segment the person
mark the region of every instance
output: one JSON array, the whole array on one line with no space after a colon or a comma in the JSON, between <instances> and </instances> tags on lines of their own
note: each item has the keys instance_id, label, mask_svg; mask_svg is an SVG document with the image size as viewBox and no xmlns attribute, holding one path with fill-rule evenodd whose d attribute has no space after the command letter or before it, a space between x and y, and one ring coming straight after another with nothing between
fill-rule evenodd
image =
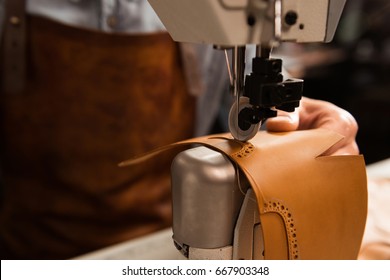
<instances>
[{"instance_id":1,"label":"person","mask_svg":"<svg viewBox=\"0 0 390 280\"><path fill-rule=\"evenodd\" d=\"M1 96L1 155L4 190L0 221L0 253L2 258L31 259L59 259L70 258L106 246L143 235L169 226L171 222L168 167L173 154L155 161L150 165L131 170L119 169L117 164L125 158L147 151L155 147L191 137L194 131L195 98L188 93L178 45L172 41L167 33L161 30L161 25L146 1L60 1L32 0L26 2L26 44L27 48L25 86L18 92L11 92L4 81ZM9 20L6 15L3 27L4 40L9 34ZM145 177L145 170L153 171L154 178ZM3 42L4 61L9 56ZM9 5L19 2L13 0L1 3ZM3 70L3 75L12 72L12 68ZM2 62L2 68L8 65Z\"/></svg>"},{"instance_id":2,"label":"person","mask_svg":"<svg viewBox=\"0 0 390 280\"><path fill-rule=\"evenodd\" d=\"M331 43L318 45L308 44L299 44L300 50L296 50L297 54L293 57L300 60L300 76L305 82L305 93L307 97L329 101L349 111L355 118L359 124L359 132L357 136L360 152L364 154L366 163L369 164L390 158L390 112L388 108L390 104L390 86L388 75L390 68L389 44L390 40L390 28L388 21L390 14L390 2L385 0L355 0L346 2L344 10L334 38Z\"/></svg>"},{"instance_id":3,"label":"person","mask_svg":"<svg viewBox=\"0 0 390 280\"><path fill-rule=\"evenodd\" d=\"M151 164L130 170L117 168L117 163L130 156L142 153L156 147L210 132L218 113L222 95L227 93L228 77L224 64L224 54L207 46L198 46L174 43L170 38L146 1L138 0L92 1L88 0L27 0L27 69L24 88L19 93L9 93L4 86L1 92L1 155L3 191L0 219L0 253L2 259L59 259L70 258L103 247L140 236L170 226L171 220L169 176L169 167L173 154L158 159ZM358 153L355 140L357 124L348 112L329 103L303 97L301 107L295 114L281 116L268 121L268 130L277 131L323 127L332 129L346 136L333 150L331 154ZM152 171L156 176L145 176L145 170ZM2 63L3 76L8 71ZM7 1L1 0L0 7L4 7ZM7 32L5 23L1 32ZM8 19L3 9L3 18Z\"/></svg>"},{"instance_id":4,"label":"person","mask_svg":"<svg viewBox=\"0 0 390 280\"><path fill-rule=\"evenodd\" d=\"M338 143L326 152L327 155L341 155L346 154L355 155L359 154L359 149L356 140L356 135L358 131L358 125L354 117L347 111L329 102L303 97L299 108L293 113L285 114L287 113L280 112L278 117L269 119L267 122L267 129L270 131L288 131L318 128L324 128L332 130L344 136L343 140Z\"/></svg>"}]
</instances>

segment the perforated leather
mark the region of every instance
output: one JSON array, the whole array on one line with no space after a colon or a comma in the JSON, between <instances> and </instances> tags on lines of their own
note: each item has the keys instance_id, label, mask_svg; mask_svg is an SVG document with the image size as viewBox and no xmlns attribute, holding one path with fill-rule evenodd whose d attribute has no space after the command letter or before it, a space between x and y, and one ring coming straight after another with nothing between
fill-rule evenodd
<instances>
[{"instance_id":1,"label":"perforated leather","mask_svg":"<svg viewBox=\"0 0 390 280\"><path fill-rule=\"evenodd\" d=\"M120 166L137 165L177 146L185 148L194 143L200 144L218 151L226 155L242 169L256 195L264 237L265 253L265 259L356 259L358 254L364 230L367 211L367 184L364 160L362 156L347 155L343 156L320 156L327 150L344 137L331 131L320 129L281 133L259 132L250 142L244 143L235 140L228 134L214 135L187 140L159 148L146 154L121 163Z\"/></svg>"}]
</instances>

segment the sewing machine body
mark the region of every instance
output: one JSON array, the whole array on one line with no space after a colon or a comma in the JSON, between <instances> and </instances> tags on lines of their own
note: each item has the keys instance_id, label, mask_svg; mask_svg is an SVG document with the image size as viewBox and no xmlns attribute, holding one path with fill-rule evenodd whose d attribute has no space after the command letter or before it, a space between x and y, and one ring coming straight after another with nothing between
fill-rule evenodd
<instances>
[{"instance_id":1,"label":"sewing machine body","mask_svg":"<svg viewBox=\"0 0 390 280\"><path fill-rule=\"evenodd\" d=\"M270 57L272 49L284 41L301 43L314 42L330 42L333 37L346 0L179 0L148 0L175 41L183 42L213 44L220 49L231 50L232 61L229 69L232 95L236 98L229 115L229 129L234 138L239 141L248 141L256 135L260 126L266 119L276 116L276 109L291 112L298 106L302 95L303 81L298 79L284 79L281 73L282 61ZM173 238L176 246L187 258L194 259L264 259L264 251L262 231L256 199L252 191L236 166L222 154L204 147L198 147L181 152L175 159L172 165L173 217ZM245 45L256 44L256 53L252 65L252 73L245 76Z\"/></svg>"},{"instance_id":2,"label":"sewing machine body","mask_svg":"<svg viewBox=\"0 0 390 280\"><path fill-rule=\"evenodd\" d=\"M173 239L176 247L186 257L192 259L263 259L263 252L262 235L257 202L252 190L237 168L227 157L218 152L202 146L186 150L177 155L172 165L173 230Z\"/></svg>"}]
</instances>

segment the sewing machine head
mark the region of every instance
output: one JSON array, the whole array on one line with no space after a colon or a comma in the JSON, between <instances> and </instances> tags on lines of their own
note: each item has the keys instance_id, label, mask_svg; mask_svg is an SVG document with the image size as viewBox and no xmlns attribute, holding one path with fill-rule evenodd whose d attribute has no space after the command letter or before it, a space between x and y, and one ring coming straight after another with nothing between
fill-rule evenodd
<instances>
[{"instance_id":1,"label":"sewing machine head","mask_svg":"<svg viewBox=\"0 0 390 280\"><path fill-rule=\"evenodd\" d=\"M241 46L249 44L262 45L266 47L271 47L276 43L280 41L313 42L328 42L332 40L336 27L346 0L223 0L148 0L175 41L183 42L202 43L224 46Z\"/></svg>"},{"instance_id":2,"label":"sewing machine head","mask_svg":"<svg viewBox=\"0 0 390 280\"><path fill-rule=\"evenodd\" d=\"M270 58L271 50L283 41L303 43L310 42L330 42L333 37L346 0L153 0L148 0L175 41L183 42L211 44L222 50L231 49L232 62L229 68L231 87L231 91L236 100L231 109L229 117L229 129L234 138L240 141L247 141L255 136L261 124L268 118L276 116L276 109L291 112L298 106L302 95L303 81L298 79L282 79L282 60ZM197 148L185 151L177 156L172 167L172 178L175 245L189 258L221 258L256 259L263 258L262 235L255 199L252 192L239 177L239 172L235 166L221 154L205 148ZM244 78L245 60L245 45L257 45L252 64L252 72ZM221 169L226 176L221 177Z\"/></svg>"},{"instance_id":3,"label":"sewing machine head","mask_svg":"<svg viewBox=\"0 0 390 280\"><path fill-rule=\"evenodd\" d=\"M346 0L199 0L148 0L175 41L184 42L212 44L221 49L232 48L232 64L230 73L231 91L236 98L236 102L232 106L229 118L229 127L233 137L241 141L246 141L254 137L262 123L268 118L276 116L276 109L291 112L297 107L302 96L303 80L289 79L284 81L281 73L282 61L270 58L270 51L282 41L288 41L301 43L308 42L330 42L333 37ZM252 66L252 73L246 76L244 81L245 57L245 47L248 43L256 45L256 53Z\"/></svg>"}]
</instances>

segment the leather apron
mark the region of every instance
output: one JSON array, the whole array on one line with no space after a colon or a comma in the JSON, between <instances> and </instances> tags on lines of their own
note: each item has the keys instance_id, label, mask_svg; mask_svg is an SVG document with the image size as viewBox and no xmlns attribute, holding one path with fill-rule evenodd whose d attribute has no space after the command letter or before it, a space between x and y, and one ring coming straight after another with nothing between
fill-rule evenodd
<instances>
[{"instance_id":1,"label":"leather apron","mask_svg":"<svg viewBox=\"0 0 390 280\"><path fill-rule=\"evenodd\" d=\"M26 88L22 94L1 94L1 156L4 181L4 199L1 211L0 248L2 258L45 259L73 257L106 246L149 233L171 225L171 213L169 167L174 153L130 169L118 168L117 164L127 156L140 154L162 145L191 137L193 133L195 101L187 92L177 44L173 42L167 33L159 33L144 35L132 35L108 34L66 26L43 18L29 17L27 24L28 61Z\"/></svg>"}]
</instances>

